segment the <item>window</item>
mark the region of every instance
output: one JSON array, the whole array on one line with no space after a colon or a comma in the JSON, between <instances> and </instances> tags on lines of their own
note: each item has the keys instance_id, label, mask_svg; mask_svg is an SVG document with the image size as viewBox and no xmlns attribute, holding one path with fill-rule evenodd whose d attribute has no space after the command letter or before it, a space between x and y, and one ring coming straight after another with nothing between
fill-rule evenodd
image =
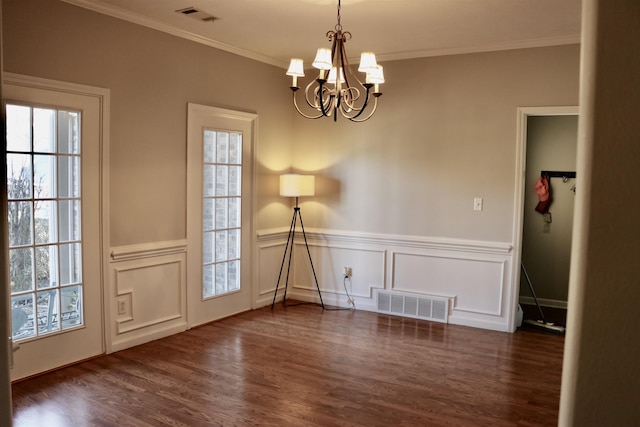
<instances>
[{"instance_id":1,"label":"window","mask_svg":"<svg viewBox=\"0 0 640 427\"><path fill-rule=\"evenodd\" d=\"M82 275L80 135L81 112L12 104L7 104L7 177L9 244L9 265L12 321L12 334L14 342L70 329L83 325L82 299L83 295Z\"/></svg>"},{"instance_id":2,"label":"window","mask_svg":"<svg viewBox=\"0 0 640 427\"><path fill-rule=\"evenodd\" d=\"M204 299L240 290L241 223L242 134L222 131L205 130L203 137L203 229L203 295Z\"/></svg>"}]
</instances>

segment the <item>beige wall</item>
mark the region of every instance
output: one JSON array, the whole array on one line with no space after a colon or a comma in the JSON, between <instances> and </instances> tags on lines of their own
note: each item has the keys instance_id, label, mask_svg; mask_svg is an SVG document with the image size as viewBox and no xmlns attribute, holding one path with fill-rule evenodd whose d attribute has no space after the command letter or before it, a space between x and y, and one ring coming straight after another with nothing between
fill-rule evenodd
<instances>
[{"instance_id":1,"label":"beige wall","mask_svg":"<svg viewBox=\"0 0 640 427\"><path fill-rule=\"evenodd\" d=\"M310 226L334 229L406 235L431 236L489 241L513 242L513 230L516 154L516 109L523 106L577 105L579 46L571 45L556 47L439 57L384 63L386 82L376 115L365 124L355 124L338 119L338 123L319 120L311 121L300 118L294 120L294 166L300 170L321 173L321 193L308 205L314 207L314 216L306 209L305 217ZM484 211L473 212L473 197L484 197Z\"/></svg>"},{"instance_id":2,"label":"beige wall","mask_svg":"<svg viewBox=\"0 0 640 427\"><path fill-rule=\"evenodd\" d=\"M3 51L5 71L107 88L111 90L110 188L110 230L112 246L179 239L186 238L186 133L187 103L192 102L250 112L259 113L257 158L258 184L258 227L282 226L280 211L289 212L274 196L273 183L263 176L273 170L284 170L290 165L291 117L286 77L281 69L246 59L202 45L57 1L29 0L3 0L5 43Z\"/></svg>"}]
</instances>

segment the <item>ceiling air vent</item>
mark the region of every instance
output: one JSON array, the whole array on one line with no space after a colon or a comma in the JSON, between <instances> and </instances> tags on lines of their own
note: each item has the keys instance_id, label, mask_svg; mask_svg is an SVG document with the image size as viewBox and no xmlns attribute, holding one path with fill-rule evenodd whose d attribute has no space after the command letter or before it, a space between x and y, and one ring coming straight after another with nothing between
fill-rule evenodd
<instances>
[{"instance_id":1,"label":"ceiling air vent","mask_svg":"<svg viewBox=\"0 0 640 427\"><path fill-rule=\"evenodd\" d=\"M219 18L197 9L193 7L190 7L182 9L176 10L176 13L180 13L191 18L202 21L207 22L213 22L219 19Z\"/></svg>"}]
</instances>

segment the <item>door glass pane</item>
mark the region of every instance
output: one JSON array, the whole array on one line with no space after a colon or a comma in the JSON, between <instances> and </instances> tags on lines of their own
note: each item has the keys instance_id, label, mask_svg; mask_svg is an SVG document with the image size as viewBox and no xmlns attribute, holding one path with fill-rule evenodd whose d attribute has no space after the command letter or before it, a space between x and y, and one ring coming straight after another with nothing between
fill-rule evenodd
<instances>
[{"instance_id":1,"label":"door glass pane","mask_svg":"<svg viewBox=\"0 0 640 427\"><path fill-rule=\"evenodd\" d=\"M80 156L59 156L58 161L58 189L60 198L80 198Z\"/></svg>"},{"instance_id":2,"label":"door glass pane","mask_svg":"<svg viewBox=\"0 0 640 427\"><path fill-rule=\"evenodd\" d=\"M229 133L225 132L216 132L216 150L217 156L216 154L218 164L229 164L228 151L228 147Z\"/></svg>"},{"instance_id":3,"label":"door glass pane","mask_svg":"<svg viewBox=\"0 0 640 427\"><path fill-rule=\"evenodd\" d=\"M203 248L203 298L213 297L240 289L240 253L241 231L240 227L241 209L240 201L242 168L241 159L242 134L222 131L205 130L203 136Z\"/></svg>"},{"instance_id":4,"label":"door glass pane","mask_svg":"<svg viewBox=\"0 0 640 427\"><path fill-rule=\"evenodd\" d=\"M216 179L215 181L216 173L216 165L205 165L203 170L204 178L203 186L204 196L215 196L215 187Z\"/></svg>"},{"instance_id":5,"label":"door glass pane","mask_svg":"<svg viewBox=\"0 0 640 427\"><path fill-rule=\"evenodd\" d=\"M215 259L214 258L214 246L215 232L205 232L203 235L203 263L208 264L213 263Z\"/></svg>"},{"instance_id":6,"label":"door glass pane","mask_svg":"<svg viewBox=\"0 0 640 427\"><path fill-rule=\"evenodd\" d=\"M7 168L9 243L9 260L12 324L12 336L16 341L53 333L84 325L81 300L83 291L82 284L81 201L80 112L7 104Z\"/></svg>"},{"instance_id":7,"label":"door glass pane","mask_svg":"<svg viewBox=\"0 0 640 427\"><path fill-rule=\"evenodd\" d=\"M43 244L54 243L58 241L57 202L54 200L49 200L43 201L42 200L34 202L35 208L35 244Z\"/></svg>"},{"instance_id":8,"label":"door glass pane","mask_svg":"<svg viewBox=\"0 0 640 427\"><path fill-rule=\"evenodd\" d=\"M83 321L82 316L83 316L81 308L82 298L82 287L78 285L74 286L71 286L60 288L61 300L61 306L62 328L67 329L82 324Z\"/></svg>"},{"instance_id":9,"label":"door glass pane","mask_svg":"<svg viewBox=\"0 0 640 427\"><path fill-rule=\"evenodd\" d=\"M7 185L8 197L10 200L15 199L28 199L32 197L32 192L33 188L32 181L32 173L31 156L27 154L21 154L7 153Z\"/></svg>"},{"instance_id":10,"label":"door glass pane","mask_svg":"<svg viewBox=\"0 0 640 427\"><path fill-rule=\"evenodd\" d=\"M27 248L9 249L10 263L10 275L11 291L13 295L21 292L33 290L33 248Z\"/></svg>"},{"instance_id":11,"label":"door glass pane","mask_svg":"<svg viewBox=\"0 0 640 427\"><path fill-rule=\"evenodd\" d=\"M49 245L47 246L40 246L36 247L36 257L35 261L36 285L38 289L49 288L57 286L58 282L58 245Z\"/></svg>"},{"instance_id":12,"label":"door glass pane","mask_svg":"<svg viewBox=\"0 0 640 427\"><path fill-rule=\"evenodd\" d=\"M37 329L38 335L58 331L60 326L59 321L58 292L58 288L46 291L36 293L37 305Z\"/></svg>"},{"instance_id":13,"label":"door glass pane","mask_svg":"<svg viewBox=\"0 0 640 427\"><path fill-rule=\"evenodd\" d=\"M6 104L6 118L7 122L6 126L7 138L7 151L20 152L28 152L31 148L31 108L26 106Z\"/></svg>"},{"instance_id":14,"label":"door glass pane","mask_svg":"<svg viewBox=\"0 0 640 427\"><path fill-rule=\"evenodd\" d=\"M240 283L239 278L240 280L240 260L235 260L228 262L228 286L230 291L239 290L240 288Z\"/></svg>"},{"instance_id":15,"label":"door glass pane","mask_svg":"<svg viewBox=\"0 0 640 427\"><path fill-rule=\"evenodd\" d=\"M72 154L80 155L80 112L64 111L58 110L58 139L59 153Z\"/></svg>"},{"instance_id":16,"label":"door glass pane","mask_svg":"<svg viewBox=\"0 0 640 427\"><path fill-rule=\"evenodd\" d=\"M243 162L241 161L242 157L242 135L240 134L234 133L230 135L229 146L229 163L232 164L239 165Z\"/></svg>"},{"instance_id":17,"label":"door glass pane","mask_svg":"<svg viewBox=\"0 0 640 427\"><path fill-rule=\"evenodd\" d=\"M219 263L215 265L216 269L216 281L215 290L218 295L226 293L228 291L227 286L227 263Z\"/></svg>"},{"instance_id":18,"label":"door glass pane","mask_svg":"<svg viewBox=\"0 0 640 427\"><path fill-rule=\"evenodd\" d=\"M34 294L33 293L16 296L12 296L11 301L12 327L12 336L14 340L19 340L29 338L35 336L35 329L33 303Z\"/></svg>"},{"instance_id":19,"label":"door glass pane","mask_svg":"<svg viewBox=\"0 0 640 427\"><path fill-rule=\"evenodd\" d=\"M241 166L230 166L228 174L229 178L228 187L228 194L231 196L240 196L241 170Z\"/></svg>"},{"instance_id":20,"label":"door glass pane","mask_svg":"<svg viewBox=\"0 0 640 427\"><path fill-rule=\"evenodd\" d=\"M224 165L218 165L216 169L216 191L215 196L226 196L228 193L228 181L229 175L228 166Z\"/></svg>"},{"instance_id":21,"label":"door glass pane","mask_svg":"<svg viewBox=\"0 0 640 427\"><path fill-rule=\"evenodd\" d=\"M34 108L33 113L34 122L33 123L34 145L34 151L44 153L55 153L56 137L56 117L55 110L50 109Z\"/></svg>"},{"instance_id":22,"label":"door glass pane","mask_svg":"<svg viewBox=\"0 0 640 427\"><path fill-rule=\"evenodd\" d=\"M227 252L228 234L226 230L223 230L216 232L215 253L215 261L223 261L227 260L228 254Z\"/></svg>"},{"instance_id":23,"label":"door glass pane","mask_svg":"<svg viewBox=\"0 0 640 427\"><path fill-rule=\"evenodd\" d=\"M228 198L216 198L215 222L215 229L217 230L226 229L228 226Z\"/></svg>"},{"instance_id":24,"label":"door glass pane","mask_svg":"<svg viewBox=\"0 0 640 427\"><path fill-rule=\"evenodd\" d=\"M214 230L215 210L214 208L215 204L215 199L213 198L203 199L203 230L205 231L210 230Z\"/></svg>"},{"instance_id":25,"label":"door glass pane","mask_svg":"<svg viewBox=\"0 0 640 427\"><path fill-rule=\"evenodd\" d=\"M29 245L31 245L33 241L33 230L32 211L33 203L30 201L24 201L16 202L10 201L8 204L8 213L9 241L10 247Z\"/></svg>"},{"instance_id":26,"label":"door glass pane","mask_svg":"<svg viewBox=\"0 0 640 427\"><path fill-rule=\"evenodd\" d=\"M63 285L72 284L80 282L81 272L80 261L81 251L81 247L79 243L73 244L64 244L59 246L60 270L60 284Z\"/></svg>"},{"instance_id":27,"label":"door glass pane","mask_svg":"<svg viewBox=\"0 0 640 427\"><path fill-rule=\"evenodd\" d=\"M34 197L37 199L51 198L56 197L57 189L56 170L56 157L53 155L34 155Z\"/></svg>"},{"instance_id":28,"label":"door glass pane","mask_svg":"<svg viewBox=\"0 0 640 427\"><path fill-rule=\"evenodd\" d=\"M214 272L215 264L209 264L203 266L203 297L210 297L216 295L214 287L214 279L215 277Z\"/></svg>"},{"instance_id":29,"label":"door glass pane","mask_svg":"<svg viewBox=\"0 0 640 427\"><path fill-rule=\"evenodd\" d=\"M228 201L228 212L229 228L240 228L241 201L240 197L231 197Z\"/></svg>"},{"instance_id":30,"label":"door glass pane","mask_svg":"<svg viewBox=\"0 0 640 427\"><path fill-rule=\"evenodd\" d=\"M67 242L80 240L81 236L80 221L81 221L80 204L79 200L63 200L58 202L59 210L58 209L59 221L59 233L61 242Z\"/></svg>"}]
</instances>

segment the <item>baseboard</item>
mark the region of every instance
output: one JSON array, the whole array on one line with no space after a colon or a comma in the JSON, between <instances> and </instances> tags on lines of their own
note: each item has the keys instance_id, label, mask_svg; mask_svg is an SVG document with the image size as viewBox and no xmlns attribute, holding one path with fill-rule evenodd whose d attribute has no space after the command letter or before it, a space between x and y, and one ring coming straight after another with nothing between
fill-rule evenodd
<instances>
[{"instance_id":1,"label":"baseboard","mask_svg":"<svg viewBox=\"0 0 640 427\"><path fill-rule=\"evenodd\" d=\"M187 330L186 321L183 324L173 325L169 327L149 333L131 337L126 337L118 339L115 339L107 345L107 354L109 354L129 348L149 342L162 338L164 338Z\"/></svg>"},{"instance_id":2,"label":"baseboard","mask_svg":"<svg viewBox=\"0 0 640 427\"><path fill-rule=\"evenodd\" d=\"M538 302L541 306L553 308L566 309L568 305L567 301L556 300L540 298L537 298ZM519 304L532 305L536 305L535 301L533 297L519 296Z\"/></svg>"}]
</instances>

